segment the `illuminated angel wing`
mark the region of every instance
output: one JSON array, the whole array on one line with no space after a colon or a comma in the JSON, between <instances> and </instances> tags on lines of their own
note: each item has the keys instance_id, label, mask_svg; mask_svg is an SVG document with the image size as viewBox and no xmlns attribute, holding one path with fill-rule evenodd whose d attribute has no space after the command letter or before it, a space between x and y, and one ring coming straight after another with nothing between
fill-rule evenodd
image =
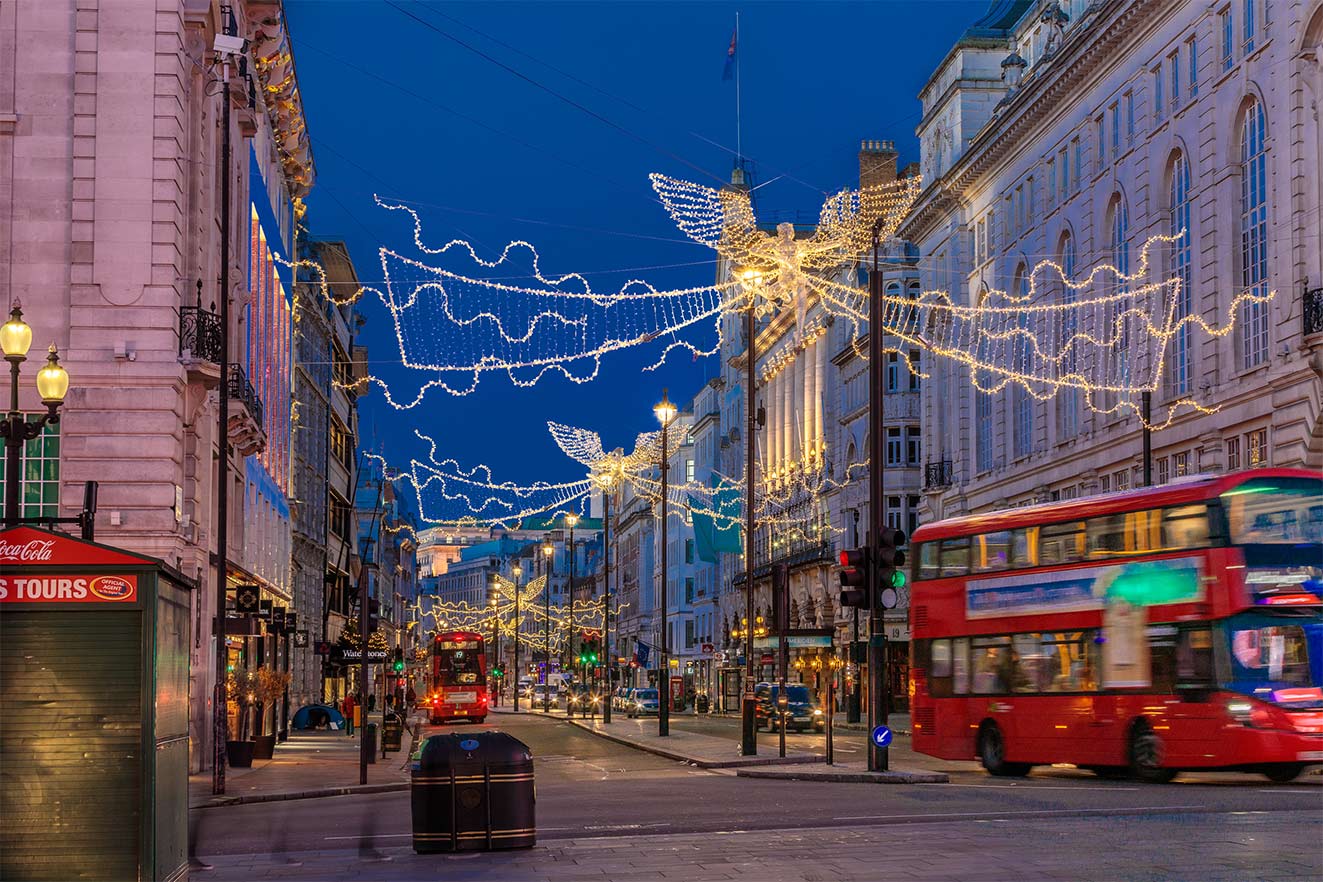
<instances>
[{"instance_id":1,"label":"illuminated angel wing","mask_svg":"<svg viewBox=\"0 0 1323 882\"><path fill-rule=\"evenodd\" d=\"M823 270L853 259L870 247L874 224L878 224L879 239L885 241L893 236L917 197L921 187L919 178L915 176L898 180L890 184L870 186L859 190L843 190L827 199L821 210L817 229L803 250L805 268Z\"/></svg>"},{"instance_id":2,"label":"illuminated angel wing","mask_svg":"<svg viewBox=\"0 0 1323 882\"><path fill-rule=\"evenodd\" d=\"M549 421L548 428L560 449L569 457L579 463L591 467L606 457L598 433L589 430L572 427Z\"/></svg>"},{"instance_id":3,"label":"illuminated angel wing","mask_svg":"<svg viewBox=\"0 0 1323 882\"><path fill-rule=\"evenodd\" d=\"M735 253L750 247L761 235L756 228L754 215L747 191L732 187L719 190L654 173L650 175L652 186L670 215L682 232L694 241L727 254Z\"/></svg>"}]
</instances>

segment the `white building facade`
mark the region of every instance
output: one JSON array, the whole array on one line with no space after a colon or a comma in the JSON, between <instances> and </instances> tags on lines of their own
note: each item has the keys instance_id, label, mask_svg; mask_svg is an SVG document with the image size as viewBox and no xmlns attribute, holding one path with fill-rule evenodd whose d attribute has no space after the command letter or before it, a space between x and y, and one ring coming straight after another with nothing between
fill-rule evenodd
<instances>
[{"instance_id":1,"label":"white building facade","mask_svg":"<svg viewBox=\"0 0 1323 882\"><path fill-rule=\"evenodd\" d=\"M1158 391L1153 394L1152 422L1171 425L1153 433L1153 481L1258 466L1323 466L1322 422L1323 322L1320 318L1320 148L1318 108L1323 12L1319 2L1143 0L1063 3L999 2L958 41L921 92L924 114L919 128L926 188L899 234L919 246L922 287L949 291L962 303L977 304L987 289L1024 293L1034 264L1052 259L1073 279L1104 263L1137 272L1144 242L1157 235L1175 236L1173 243L1153 250L1150 274L1183 281L1176 316L1197 315L1216 327L1235 317L1235 330L1217 337L1192 326L1169 341ZM934 518L1130 488L1142 480L1141 423L1133 410L1101 414L1110 402L1071 391L1042 402L1013 387L989 395L973 389L967 367L935 361L924 384L922 422L931 474L924 502ZM1266 305L1232 305L1239 294L1276 294ZM1189 396L1214 412L1171 407ZM1071 297L1060 282L1040 297Z\"/></svg>"}]
</instances>

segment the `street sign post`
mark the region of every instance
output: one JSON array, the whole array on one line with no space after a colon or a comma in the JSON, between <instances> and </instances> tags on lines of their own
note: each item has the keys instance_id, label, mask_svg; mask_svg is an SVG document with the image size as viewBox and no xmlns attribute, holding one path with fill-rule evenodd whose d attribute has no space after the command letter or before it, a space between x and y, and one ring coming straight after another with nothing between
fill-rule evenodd
<instances>
[{"instance_id":1,"label":"street sign post","mask_svg":"<svg viewBox=\"0 0 1323 882\"><path fill-rule=\"evenodd\" d=\"M880 725L873 729L871 735L873 744L880 748L888 747L891 743L893 738L893 733L886 725Z\"/></svg>"}]
</instances>

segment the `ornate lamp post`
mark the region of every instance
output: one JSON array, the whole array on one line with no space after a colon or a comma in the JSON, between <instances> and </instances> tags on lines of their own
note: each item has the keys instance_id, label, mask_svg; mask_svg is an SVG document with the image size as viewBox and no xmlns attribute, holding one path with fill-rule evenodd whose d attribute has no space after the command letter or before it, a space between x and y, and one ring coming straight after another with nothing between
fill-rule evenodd
<instances>
[{"instance_id":1,"label":"ornate lamp post","mask_svg":"<svg viewBox=\"0 0 1323 882\"><path fill-rule=\"evenodd\" d=\"M550 602L552 569L554 564L554 546L549 535L544 540L541 547L545 563L544 604L544 651L542 679L544 701L543 706L544 713L549 713L549 698L548 679L550 671Z\"/></svg>"},{"instance_id":2,"label":"ornate lamp post","mask_svg":"<svg viewBox=\"0 0 1323 882\"><path fill-rule=\"evenodd\" d=\"M661 675L659 679L659 736L669 736L670 686L669 682L668 587L668 545L667 541L668 525L668 429L677 412L675 405L669 402L664 388L662 401L654 406L654 412L661 425L661 449L660 458L661 480L661 508L660 512L661 528L660 554L661 558L661 645L660 649Z\"/></svg>"},{"instance_id":3,"label":"ornate lamp post","mask_svg":"<svg viewBox=\"0 0 1323 882\"><path fill-rule=\"evenodd\" d=\"M567 645L569 653L569 661L567 667L572 670L575 662L574 634L575 622L575 608L574 587L576 560L576 551L574 537L574 529L578 522L578 516L572 513L565 515L564 520L568 527L569 543L567 549L569 558L568 569L569 616L567 626L568 636ZM567 715L569 713L567 696Z\"/></svg>"},{"instance_id":4,"label":"ornate lamp post","mask_svg":"<svg viewBox=\"0 0 1323 882\"><path fill-rule=\"evenodd\" d=\"M5 480L4 523L7 528L20 524L20 458L26 441L37 438L46 424L57 424L60 418L58 412L69 386L69 375L59 363L56 345L50 346L46 365L37 373L36 385L48 412L35 421L28 421L19 409L19 389L20 367L25 360L32 341L32 330L23 319L20 305L16 300L8 321L0 329L0 349L11 368L11 404L5 419L0 424L0 434L5 440Z\"/></svg>"}]
</instances>

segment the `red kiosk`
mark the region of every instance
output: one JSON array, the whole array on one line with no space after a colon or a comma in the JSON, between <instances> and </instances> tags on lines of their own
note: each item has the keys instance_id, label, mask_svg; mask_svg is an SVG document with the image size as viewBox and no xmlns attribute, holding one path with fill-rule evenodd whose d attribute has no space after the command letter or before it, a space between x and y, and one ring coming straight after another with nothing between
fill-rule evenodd
<instances>
[{"instance_id":1,"label":"red kiosk","mask_svg":"<svg viewBox=\"0 0 1323 882\"><path fill-rule=\"evenodd\" d=\"M171 880L187 878L190 632L190 583L158 560L46 530L20 526L0 532L0 795L0 878L7 880L96 878L104 879Z\"/></svg>"}]
</instances>

